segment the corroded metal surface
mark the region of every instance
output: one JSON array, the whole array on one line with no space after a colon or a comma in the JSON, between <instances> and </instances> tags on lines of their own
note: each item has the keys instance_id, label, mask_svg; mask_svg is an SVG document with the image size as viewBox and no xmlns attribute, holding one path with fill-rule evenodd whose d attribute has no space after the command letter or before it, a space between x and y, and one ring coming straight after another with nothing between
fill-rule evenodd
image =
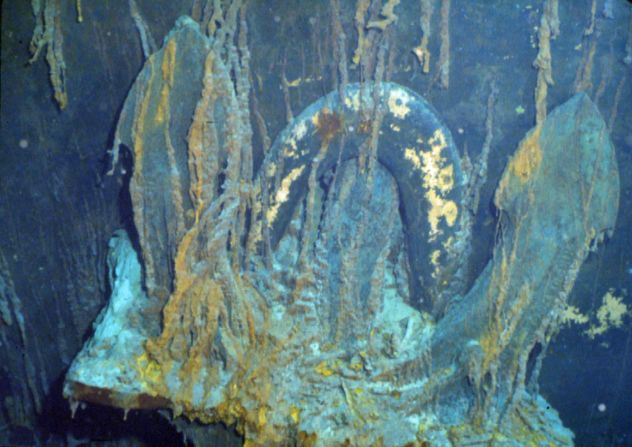
<instances>
[{"instance_id":1,"label":"corroded metal surface","mask_svg":"<svg viewBox=\"0 0 632 447\"><path fill-rule=\"evenodd\" d=\"M257 177L251 174L249 116L243 107L248 77L232 78L229 71L244 64L233 48L224 53L191 20L181 19L162 50L150 58L124 108L120 138L132 139L135 168L132 189L142 259L122 233L113 240L111 263L112 300L99 319L95 335L76 359L67 376L65 393L70 399L96 401L126 408L166 408L200 422L234 424L249 445L423 445L452 446L482 443L500 446L519 446L537 442L572 446L572 436L531 384L538 373L526 373L530 353L558 328L562 307L588 250L615 226L619 188L614 150L603 119L587 96L579 94L554 111L525 137L506 169L495 194L501 228L492 261L467 294L441 297L456 282L470 234L460 227L461 189L466 179L449 132L423 98L394 83L351 84L320 99L293 120L272 145ZM186 117L187 144L171 144L170 107L176 78L189 76L177 51L189 38L206 52L200 90L179 89L191 106ZM417 297L448 303L440 314ZM162 277L171 289L149 287Z\"/></svg>"}]
</instances>

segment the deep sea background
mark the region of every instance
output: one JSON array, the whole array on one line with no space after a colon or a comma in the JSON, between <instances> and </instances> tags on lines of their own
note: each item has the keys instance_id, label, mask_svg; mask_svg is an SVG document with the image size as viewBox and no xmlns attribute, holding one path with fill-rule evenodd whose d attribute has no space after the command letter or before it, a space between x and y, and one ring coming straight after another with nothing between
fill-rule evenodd
<instances>
[{"instance_id":1,"label":"deep sea background","mask_svg":"<svg viewBox=\"0 0 632 447\"><path fill-rule=\"evenodd\" d=\"M29 42L35 25L29 0L3 0L2 4L0 161L0 292L5 300L20 303L25 332L14 318L13 324L0 323L0 445L182 445L180 437L157 413L132 411L124 422L122 411L91 405L79 410L73 420L61 393L62 376L90 332L91 324L108 296L105 267L107 241L115 229L129 225L131 212L123 188L131 168L125 160L112 178L104 175L109 168L108 154L118 114L131 84L144 61L127 0L83 1L83 22L77 23L75 1L62 1L61 22L69 99L67 108L61 112L53 100L44 53L30 65ZM537 27L541 14L541 1L452 0L450 18L451 58L450 86L446 91L433 82L434 68L425 76L410 49L419 43L418 2L404 1L400 7L392 80L419 92L434 106L450 128L460 150L475 156L483 145L485 107L492 80L499 90L488 178L483 190L475 228L471 278L476 277L492 253L495 224L492 197L503 168L525 133L533 126ZM612 289L632 309L632 66L623 62L632 30L632 5L624 0L596 0L595 33L584 35L591 19L592 0L560 0L561 34L551 43L554 84L549 90L549 110L573 95L576 74L594 41L595 49L589 94L611 126L611 137L616 148L621 180L619 215L614 236L586 259L569 300L584 313L595 313L604 294ZM540 379L540 392L560 414L563 423L575 433L578 447L632 446L632 326L629 314L622 325L592 339L584 334L585 327L575 324L561 330L548 349ZM333 88L329 2L312 0L253 0L249 8L249 42L259 107L272 139L286 125L281 79L314 78L290 90L290 102L295 114ZM192 1L142 0L136 1L157 43L161 41L179 16L191 12ZM341 1L349 55L357 43L352 22L355 2ZM262 159L261 137L255 133L253 141L257 163ZM439 39L430 39L431 53L438 55ZM612 18L603 13L607 4L612 6ZM438 10L435 6L434 29L438 30ZM349 79L357 81L359 74L351 69Z\"/></svg>"}]
</instances>

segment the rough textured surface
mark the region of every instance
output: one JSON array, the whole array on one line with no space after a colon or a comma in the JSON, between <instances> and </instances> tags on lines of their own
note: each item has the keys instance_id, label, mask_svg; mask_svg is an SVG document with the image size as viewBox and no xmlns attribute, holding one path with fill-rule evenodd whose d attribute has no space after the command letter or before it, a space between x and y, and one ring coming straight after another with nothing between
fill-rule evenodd
<instances>
[{"instance_id":1,"label":"rough textured surface","mask_svg":"<svg viewBox=\"0 0 632 447\"><path fill-rule=\"evenodd\" d=\"M449 297L439 319L416 305L414 289L427 285L430 297L439 297L440 280L456 272L433 251L465 246L469 235L458 231L457 214L445 213L449 200L457 210L462 207L460 161L446 130L423 99L395 84L348 85L341 102L335 92L321 99L292 121L272 146L256 179L244 174L248 160L248 122L237 110L242 86L228 76L217 46L206 55L203 88L189 128L187 146L154 145L153 150L167 152L169 167L187 158L188 186L194 216L181 231L139 241L144 254L174 243L173 263L154 264L156 277L169 277L175 286L162 310L161 333L153 331L163 296L140 295L128 312L119 312L133 290L143 289L132 250L114 249L114 274L112 303L103 315L93 340L78 357L66 379L66 396L78 400L98 400L105 389L111 405L146 408L165 407L203 423L222 422L236 427L250 445L346 445L422 445L453 446L484 442L501 447L532 444L572 445L572 435L535 390L538 370L526 371L533 346L546 343L559 324L559 314L586 254L614 225L618 201L617 166L605 124L589 98L581 93L557 109L527 135L509 163L496 192L496 205L500 212L500 232L493 259L468 294ZM172 175L138 183L135 212L143 212L142 225L151 228L164 222L162 205L153 198L182 194ZM180 39L206 40L193 21L183 19L148 66L168 64L170 48ZM160 116L160 104L142 104L134 110L134 147L144 147L153 134L137 131L147 117ZM124 350L113 347L105 357L89 350L108 342L106 334L118 326L128 328L134 342ZM206 144L196 145L195 131L201 111L214 113L213 129L224 128L224 139L208 133ZM161 91L174 80L142 72L133 91ZM120 374L94 375L89 371L111 362L121 364ZM221 158L226 153L224 167L199 174L205 162ZM141 173L148 168L144 152L136 151L134 160ZM131 377L134 387L118 385ZM411 274L424 277L418 282L409 280ZM121 240L112 247L131 247Z\"/></svg>"},{"instance_id":2,"label":"rough textured surface","mask_svg":"<svg viewBox=\"0 0 632 447\"><path fill-rule=\"evenodd\" d=\"M205 59L210 46L208 41L196 28L181 21L166 39L167 44L149 58L129 93L116 130L113 150L117 155L121 145L127 147L133 155L134 171L129 186L134 215L134 221L141 247L146 287L150 296L165 301L173 289L173 271L171 267L174 263L176 242L182 237L186 224L190 226L193 205L187 193L190 183L190 177L187 166L187 138L190 122L179 118L183 116L192 117L202 91Z\"/></svg>"},{"instance_id":3,"label":"rough textured surface","mask_svg":"<svg viewBox=\"0 0 632 447\"><path fill-rule=\"evenodd\" d=\"M395 177L402 200L402 213L406 230L406 241L411 270L410 281L413 305L429 311L438 305L442 292L448 288L452 294L462 292L453 284L467 237L461 230L460 220L462 191L465 181L460 164L460 159L449 130L443 125L433 108L420 96L404 87L384 82L378 86L353 84L346 87L341 101L339 92L333 92L312 104L286 128L272 146L261 169L268 195L265 219L269 228L271 243L275 246L286 227L297 201L306 197L311 169L316 169L315 176L320 178L338 163L351 158L359 158L362 170L363 159L373 157ZM374 116L376 109L383 114L382 119L374 124ZM380 130L376 139L372 133L374 125ZM371 145L377 146L373 155Z\"/></svg>"},{"instance_id":4,"label":"rough textured surface","mask_svg":"<svg viewBox=\"0 0 632 447\"><path fill-rule=\"evenodd\" d=\"M456 370L467 371L467 377L471 380L481 411L480 420L493 425L501 420L504 413L521 405L521 392L528 384L534 391L538 373L528 376L529 355L547 343L559 325L560 313L575 280L579 268L590 250L614 228L618 206L619 192L618 171L613 147L605 124L594 105L585 94L578 94L552 112L541 126L529 132L508 164L496 192L496 205L500 211L499 241L494 252L494 258L462 301L454 306L438 324L433 341L433 367L439 369L459 365ZM457 389L462 385L451 381L447 387ZM458 345L464 340L469 340L467 350ZM460 351L459 359L454 354Z\"/></svg>"}]
</instances>

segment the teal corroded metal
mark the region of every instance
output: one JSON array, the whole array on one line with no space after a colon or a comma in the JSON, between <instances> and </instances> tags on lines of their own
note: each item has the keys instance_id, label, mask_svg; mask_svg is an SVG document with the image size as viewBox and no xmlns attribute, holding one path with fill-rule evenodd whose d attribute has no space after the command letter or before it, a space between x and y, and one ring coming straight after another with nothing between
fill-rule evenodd
<instances>
[{"instance_id":1,"label":"teal corroded metal","mask_svg":"<svg viewBox=\"0 0 632 447\"><path fill-rule=\"evenodd\" d=\"M332 92L310 105L283 130L273 144L265 159L260 173L265 179L263 188L269 198L267 220L271 243L274 247L283 235L296 205L307 193L307 184L311 168L316 165L318 178L335 167L337 162L359 157L371 145L372 121L380 124L377 145L377 161L387 169L397 182L409 256L412 299L424 309L430 310L433 302L447 285L459 259L453 246L458 245L463 181L459 155L449 130L439 118L433 107L415 92L394 83L375 84L351 84L345 87L343 101L338 91Z\"/></svg>"}]
</instances>

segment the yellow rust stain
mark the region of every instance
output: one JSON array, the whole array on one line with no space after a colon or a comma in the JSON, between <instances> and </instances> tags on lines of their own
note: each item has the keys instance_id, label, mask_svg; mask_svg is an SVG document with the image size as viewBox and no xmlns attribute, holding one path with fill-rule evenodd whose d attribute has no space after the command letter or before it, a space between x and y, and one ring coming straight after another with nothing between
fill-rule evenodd
<instances>
[{"instance_id":1,"label":"yellow rust stain","mask_svg":"<svg viewBox=\"0 0 632 447\"><path fill-rule=\"evenodd\" d=\"M433 267L433 271L431 276L434 278L438 278L440 276L442 268L441 263L440 265L441 250L437 249L437 250L432 251L430 255L430 260L431 264Z\"/></svg>"},{"instance_id":2,"label":"yellow rust stain","mask_svg":"<svg viewBox=\"0 0 632 447\"><path fill-rule=\"evenodd\" d=\"M404 119L410 112L410 108L408 105L411 99L407 92L400 88L395 88L390 91L388 101L388 107L390 112L396 117L400 119Z\"/></svg>"},{"instance_id":3,"label":"yellow rust stain","mask_svg":"<svg viewBox=\"0 0 632 447\"><path fill-rule=\"evenodd\" d=\"M302 84L311 83L322 80L322 76L313 76L315 77L307 76L309 77L302 78L298 78L287 82L287 86L291 88L295 88L300 86Z\"/></svg>"},{"instance_id":4,"label":"yellow rust stain","mask_svg":"<svg viewBox=\"0 0 632 447\"><path fill-rule=\"evenodd\" d=\"M155 122L160 123L164 122L169 103L170 91L174 81L175 66L177 45L175 39L172 39L168 41L164 51L161 69L163 82L158 105L155 117Z\"/></svg>"},{"instance_id":5,"label":"yellow rust stain","mask_svg":"<svg viewBox=\"0 0 632 447\"><path fill-rule=\"evenodd\" d=\"M428 145L429 144L433 153L440 153L443 149L447 147L446 139L442 129L437 128L431 137L428 141Z\"/></svg>"},{"instance_id":6,"label":"yellow rust stain","mask_svg":"<svg viewBox=\"0 0 632 447\"><path fill-rule=\"evenodd\" d=\"M405 148L404 155L406 159L411 161L415 168L420 170L422 166L421 160L415 149L411 148Z\"/></svg>"},{"instance_id":7,"label":"yellow rust stain","mask_svg":"<svg viewBox=\"0 0 632 447\"><path fill-rule=\"evenodd\" d=\"M430 256L431 262L433 266L437 266L439 263L439 257L440 259L441 251L439 250L434 250L431 254Z\"/></svg>"},{"instance_id":8,"label":"yellow rust stain","mask_svg":"<svg viewBox=\"0 0 632 447\"><path fill-rule=\"evenodd\" d=\"M162 382L162 373L161 366L146 353L148 352L144 352L140 355L135 357L135 368L138 374L141 384L145 389L150 390Z\"/></svg>"},{"instance_id":9,"label":"yellow rust stain","mask_svg":"<svg viewBox=\"0 0 632 447\"><path fill-rule=\"evenodd\" d=\"M446 158L442 156L442 152L447 146L446 138L441 128L436 130L428 141L430 151L421 152L423 178L422 182L426 191L425 196L430 206L428 212L428 220L430 227L429 239L434 239L440 232L439 227L440 219L443 218L448 226L452 227L456 221L458 214L458 207L455 202L446 198L446 195L450 193L454 186L454 166L451 164L446 164Z\"/></svg>"},{"instance_id":10,"label":"yellow rust stain","mask_svg":"<svg viewBox=\"0 0 632 447\"><path fill-rule=\"evenodd\" d=\"M300 409L293 405L291 405L290 410L290 416L294 424L298 424L300 420Z\"/></svg>"},{"instance_id":11,"label":"yellow rust stain","mask_svg":"<svg viewBox=\"0 0 632 447\"><path fill-rule=\"evenodd\" d=\"M434 239L440 233L439 228L440 219L443 218L448 226L451 227L455 224L458 214L458 207L454 201L445 199L438 195L434 189L432 189L426 192L425 196L430 205L428 213L428 220L430 227L430 240Z\"/></svg>"},{"instance_id":12,"label":"yellow rust stain","mask_svg":"<svg viewBox=\"0 0 632 447\"><path fill-rule=\"evenodd\" d=\"M539 167L542 160L542 151L539 142L541 127L536 127L521 143L517 151L509 163L509 171L524 184L528 181Z\"/></svg>"},{"instance_id":13,"label":"yellow rust stain","mask_svg":"<svg viewBox=\"0 0 632 447\"><path fill-rule=\"evenodd\" d=\"M204 175L200 160L204 160L204 138L207 121L206 112L212 99L214 86L213 83L205 81L203 88L202 97L195 110L193 120L190 127L188 137L188 155L189 159L194 161L195 166L192 173L192 180L190 188L190 194L194 199L196 210L196 217L199 213L204 204L203 197ZM215 70L215 52L209 52L205 60L204 71L204 79L213 79L213 74Z\"/></svg>"},{"instance_id":14,"label":"yellow rust stain","mask_svg":"<svg viewBox=\"0 0 632 447\"><path fill-rule=\"evenodd\" d=\"M344 102L346 107L355 111L359 110L360 106L360 95L359 91L355 91L355 92L345 95Z\"/></svg>"},{"instance_id":15,"label":"yellow rust stain","mask_svg":"<svg viewBox=\"0 0 632 447\"><path fill-rule=\"evenodd\" d=\"M302 173L305 167L304 164L291 170L285 178L281 182L280 189L275 193L273 204L267 211L266 216L268 224L270 227L275 220L280 206L288 200L290 188L292 184Z\"/></svg>"},{"instance_id":16,"label":"yellow rust stain","mask_svg":"<svg viewBox=\"0 0 632 447\"><path fill-rule=\"evenodd\" d=\"M562 310L560 314L560 319L562 324L568 324L572 323L577 324L584 324L589 321L589 317L581 312L578 307L571 305L567 304Z\"/></svg>"},{"instance_id":17,"label":"yellow rust stain","mask_svg":"<svg viewBox=\"0 0 632 447\"><path fill-rule=\"evenodd\" d=\"M298 156L296 142L292 140L288 140L290 145L288 148L288 146L284 147L283 152L282 154L284 158L294 158L294 159L298 158Z\"/></svg>"},{"instance_id":18,"label":"yellow rust stain","mask_svg":"<svg viewBox=\"0 0 632 447\"><path fill-rule=\"evenodd\" d=\"M458 216L458 206L454 201L447 199L447 195L451 192L455 184L453 164L446 164L447 159L442 154L443 150L448 147L443 129L436 129L428 141L429 150L421 151L408 147L404 149L404 157L412 163L415 168L421 171L422 185L425 190L425 197L429 204L428 219L430 227L429 236L431 240L440 234L439 226L441 219L445 219L446 224L450 227L454 225ZM424 141L420 137L417 141Z\"/></svg>"},{"instance_id":19,"label":"yellow rust stain","mask_svg":"<svg viewBox=\"0 0 632 447\"><path fill-rule=\"evenodd\" d=\"M262 406L261 406L258 411L257 418L257 424L258 428L260 428L264 427L267 423L267 411L266 407Z\"/></svg>"},{"instance_id":20,"label":"yellow rust stain","mask_svg":"<svg viewBox=\"0 0 632 447\"><path fill-rule=\"evenodd\" d=\"M298 158L298 143L307 133L307 122L303 120L298 123L292 130L287 142L287 146L284 147L283 152L283 158ZM320 114L316 114L312 119L318 121Z\"/></svg>"},{"instance_id":21,"label":"yellow rust stain","mask_svg":"<svg viewBox=\"0 0 632 447\"><path fill-rule=\"evenodd\" d=\"M516 152L510 160L502 176L494 197L495 206L501 209L503 208L503 203L516 192L517 188L522 187L530 183L537 172L542 162L543 155L539 140L540 140L541 126L538 125L531 131L527 135L520 143ZM533 198L530 193L529 200Z\"/></svg>"},{"instance_id":22,"label":"yellow rust stain","mask_svg":"<svg viewBox=\"0 0 632 447\"><path fill-rule=\"evenodd\" d=\"M319 374L325 377L329 377L333 375L335 372L333 368L328 365L326 361L322 361L315 367L315 371Z\"/></svg>"},{"instance_id":23,"label":"yellow rust stain","mask_svg":"<svg viewBox=\"0 0 632 447\"><path fill-rule=\"evenodd\" d=\"M506 301L507 296L502 294L498 296L494 305L495 309L494 313L488 327L479 342L484 354L482 366L482 371L489 371L490 366L494 364L514 336L519 336L516 332L524 310L531 300L531 289L529 283L524 283L521 287L516 298L512 301ZM510 268L503 259L502 269ZM504 276L503 272L500 276Z\"/></svg>"},{"instance_id":24,"label":"yellow rust stain","mask_svg":"<svg viewBox=\"0 0 632 447\"><path fill-rule=\"evenodd\" d=\"M442 156L442 152L447 146L446 140L442 130L438 128L427 142L430 147L430 151L426 151L421 153L423 164L422 169L424 174L423 181L425 189L440 189L442 193L446 194L451 190L454 183L453 178L453 165L445 165L446 159Z\"/></svg>"},{"instance_id":25,"label":"yellow rust stain","mask_svg":"<svg viewBox=\"0 0 632 447\"><path fill-rule=\"evenodd\" d=\"M356 4L356 8L354 20L358 37L358 45L352 58L353 65L358 65L364 52L368 46L367 40L365 37L365 17L369 7L370 1L368 0L359 0Z\"/></svg>"},{"instance_id":26,"label":"yellow rust stain","mask_svg":"<svg viewBox=\"0 0 632 447\"><path fill-rule=\"evenodd\" d=\"M307 126L306 121L301 121L293 128L292 135L292 139L295 141L299 141L306 135L307 131Z\"/></svg>"},{"instance_id":27,"label":"yellow rust stain","mask_svg":"<svg viewBox=\"0 0 632 447\"><path fill-rule=\"evenodd\" d=\"M604 334L609 328L613 327L618 328L622 326L624 317L630 315L630 311L624 302L622 296L616 296L614 289L610 289L602 298L602 304L597 311L596 315L599 325L592 324L584 333L594 340L595 336Z\"/></svg>"},{"instance_id":28,"label":"yellow rust stain","mask_svg":"<svg viewBox=\"0 0 632 447\"><path fill-rule=\"evenodd\" d=\"M135 118L133 135L134 155L134 173L139 175L142 171L143 158L144 150L144 142L145 124L151 96L152 85L154 78L154 60L151 56L148 60L149 68L151 74L144 92L138 113Z\"/></svg>"},{"instance_id":29,"label":"yellow rust stain","mask_svg":"<svg viewBox=\"0 0 632 447\"><path fill-rule=\"evenodd\" d=\"M246 318L248 326L248 334L250 343L253 344L256 342L256 326L251 306L247 306L246 309Z\"/></svg>"}]
</instances>

